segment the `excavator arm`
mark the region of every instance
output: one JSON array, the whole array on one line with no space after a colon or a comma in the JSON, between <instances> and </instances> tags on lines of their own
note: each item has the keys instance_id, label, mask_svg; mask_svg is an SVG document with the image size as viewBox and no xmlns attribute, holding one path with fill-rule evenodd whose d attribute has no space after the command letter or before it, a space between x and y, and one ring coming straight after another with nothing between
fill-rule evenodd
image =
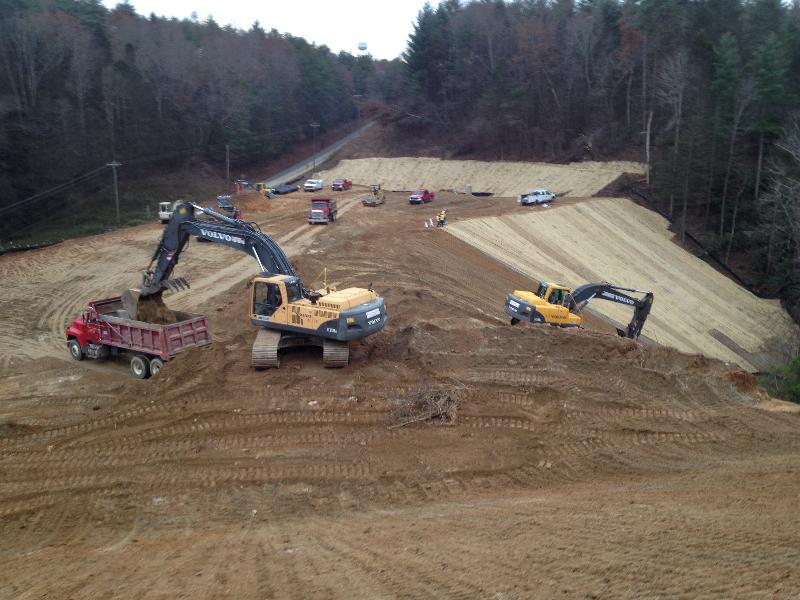
<instances>
[{"instance_id":1,"label":"excavator arm","mask_svg":"<svg viewBox=\"0 0 800 600\"><path fill-rule=\"evenodd\" d=\"M226 245L253 256L258 263L262 272L298 276L288 258L279 245L253 223L241 222L210 209L188 203L179 205L175 210L154 254L143 282L145 290L157 286L168 280L186 244L191 236ZM195 210L201 211L212 217L217 221L197 220Z\"/></svg>"},{"instance_id":2,"label":"excavator arm","mask_svg":"<svg viewBox=\"0 0 800 600\"><path fill-rule=\"evenodd\" d=\"M625 330L617 328L618 335L633 339L638 338L652 307L653 299L652 292L623 287L603 282L605 283L592 283L581 286L572 291L565 304L572 313L578 314L592 298L596 298L627 305L632 307L634 311L633 317ZM631 294L644 294L640 299L630 295Z\"/></svg>"},{"instance_id":3,"label":"excavator arm","mask_svg":"<svg viewBox=\"0 0 800 600\"><path fill-rule=\"evenodd\" d=\"M252 256L263 273L288 275L298 277L288 258L276 241L259 229L256 224L238 221L213 210L190 203L184 203L176 207L146 270L140 288L126 290L122 295L124 307L134 319L138 311L139 298L158 295L165 289L182 289L189 284L181 278L171 281L170 277L190 237L195 237L234 248ZM200 220L195 215L195 211L200 211L216 220ZM302 289L304 297L306 292Z\"/></svg>"}]
</instances>

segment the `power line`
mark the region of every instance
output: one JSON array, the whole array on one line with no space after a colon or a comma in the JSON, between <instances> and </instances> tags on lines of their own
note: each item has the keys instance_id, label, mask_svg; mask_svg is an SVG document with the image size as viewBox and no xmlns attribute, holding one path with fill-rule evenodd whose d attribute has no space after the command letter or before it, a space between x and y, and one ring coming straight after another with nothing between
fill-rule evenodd
<instances>
[{"instance_id":1,"label":"power line","mask_svg":"<svg viewBox=\"0 0 800 600\"><path fill-rule=\"evenodd\" d=\"M64 190L97 176L102 171L108 167L108 165L104 165L94 170L81 175L47 190L40 192L29 197L4 207L0 208L0 215L24 205Z\"/></svg>"}]
</instances>

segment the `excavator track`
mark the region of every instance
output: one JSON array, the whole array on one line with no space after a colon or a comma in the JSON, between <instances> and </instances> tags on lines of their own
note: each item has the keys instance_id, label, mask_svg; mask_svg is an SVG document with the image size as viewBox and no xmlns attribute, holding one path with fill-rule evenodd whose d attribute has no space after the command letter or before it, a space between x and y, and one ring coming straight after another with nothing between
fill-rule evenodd
<instances>
[{"instance_id":1,"label":"excavator track","mask_svg":"<svg viewBox=\"0 0 800 600\"><path fill-rule=\"evenodd\" d=\"M278 353L281 340L281 332L262 328L258 332L252 348L251 361L251 366L257 369L276 368L280 367L280 359Z\"/></svg>"},{"instance_id":2,"label":"excavator track","mask_svg":"<svg viewBox=\"0 0 800 600\"><path fill-rule=\"evenodd\" d=\"M341 368L349 365L349 350L348 343L326 339L323 342L323 365L327 368Z\"/></svg>"}]
</instances>

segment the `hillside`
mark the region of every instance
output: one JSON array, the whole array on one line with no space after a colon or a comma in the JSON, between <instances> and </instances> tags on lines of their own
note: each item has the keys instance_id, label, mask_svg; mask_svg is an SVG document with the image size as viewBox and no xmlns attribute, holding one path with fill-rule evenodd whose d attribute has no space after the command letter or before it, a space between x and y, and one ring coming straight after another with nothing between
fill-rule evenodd
<instances>
[{"instance_id":1,"label":"hillside","mask_svg":"<svg viewBox=\"0 0 800 600\"><path fill-rule=\"evenodd\" d=\"M214 345L176 358L152 381L133 380L124 361L73 363L64 348L63 327L89 299L110 295L135 282L161 232L156 223L68 242L39 251L0 257L5 295L0 321L7 339L0 353L0 556L0 598L55 597L331 598L602 597L728 597L761 594L787 598L799 588L797 495L800 416L797 407L769 399L745 371L709 357L618 338L604 320L591 318L584 331L509 326L501 309L506 291L530 286L529 278L452 234L476 223L507 221L521 211L512 199L485 199L442 191L431 206L408 206L405 193L389 192L385 206L361 207L362 187L337 195L341 214L335 225L310 227L303 220L308 196L300 192L268 201L253 195L238 198L238 204L283 246L309 286L327 266L334 285L371 285L385 297L390 319L384 332L354 344L349 368L325 370L315 349L286 351L280 370L255 373L248 365L253 332L243 300L255 261L222 245L190 243L174 274L189 278L193 289L166 297L168 306L210 315ZM464 390L448 424L398 425L397 404L419 390L449 387ZM450 232L422 227L442 205L448 207ZM608 206L604 201L575 201L546 215Z\"/></svg>"}]
</instances>

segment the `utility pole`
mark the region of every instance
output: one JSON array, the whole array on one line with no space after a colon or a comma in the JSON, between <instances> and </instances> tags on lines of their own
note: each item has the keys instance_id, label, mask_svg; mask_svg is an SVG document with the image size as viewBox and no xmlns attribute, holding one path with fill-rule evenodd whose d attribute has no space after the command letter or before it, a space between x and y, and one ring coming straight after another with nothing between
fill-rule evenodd
<instances>
[{"instance_id":1,"label":"utility pole","mask_svg":"<svg viewBox=\"0 0 800 600\"><path fill-rule=\"evenodd\" d=\"M318 122L313 122L308 125L313 128L313 143L312 166L312 176L313 178L316 167L316 131L320 126Z\"/></svg>"},{"instance_id":2,"label":"utility pole","mask_svg":"<svg viewBox=\"0 0 800 600\"><path fill-rule=\"evenodd\" d=\"M114 160L106 165L112 168L116 212L117 225L120 226L121 224L121 220L119 203L118 186L117 168L122 164L115 160Z\"/></svg>"},{"instance_id":3,"label":"utility pole","mask_svg":"<svg viewBox=\"0 0 800 600\"><path fill-rule=\"evenodd\" d=\"M230 192L230 186L231 182L230 173L230 161L229 144L225 144L226 160L226 192Z\"/></svg>"}]
</instances>

